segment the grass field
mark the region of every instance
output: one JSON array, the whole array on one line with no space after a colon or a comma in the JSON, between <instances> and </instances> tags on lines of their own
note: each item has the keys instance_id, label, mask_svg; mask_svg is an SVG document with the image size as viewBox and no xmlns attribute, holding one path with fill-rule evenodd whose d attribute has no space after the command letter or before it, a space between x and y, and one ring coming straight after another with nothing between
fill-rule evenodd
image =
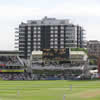
<instances>
[{"instance_id":1,"label":"grass field","mask_svg":"<svg viewBox=\"0 0 100 100\"><path fill-rule=\"evenodd\" d=\"M61 80L63 81L0 81L0 100L63 100L64 93L66 96L66 100L100 100L100 81L65 81ZM72 88L71 90L71 86L72 84Z\"/></svg>"}]
</instances>

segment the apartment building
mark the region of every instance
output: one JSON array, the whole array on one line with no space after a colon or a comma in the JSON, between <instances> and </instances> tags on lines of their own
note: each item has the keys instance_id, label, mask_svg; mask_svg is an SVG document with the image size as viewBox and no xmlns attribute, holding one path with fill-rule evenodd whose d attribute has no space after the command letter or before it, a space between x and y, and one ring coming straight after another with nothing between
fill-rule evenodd
<instances>
[{"instance_id":1,"label":"apartment building","mask_svg":"<svg viewBox=\"0 0 100 100\"><path fill-rule=\"evenodd\" d=\"M34 51L39 51L45 49L49 49L53 48L57 49L68 48L78 48L76 47L83 48L84 46L84 30L81 26L72 24L69 19L63 19L49 18L45 17L41 20L29 20L25 23L22 22L16 30L16 46L14 47L18 48L18 49L20 53L20 57L25 58L29 58L33 50Z\"/></svg>"}]
</instances>

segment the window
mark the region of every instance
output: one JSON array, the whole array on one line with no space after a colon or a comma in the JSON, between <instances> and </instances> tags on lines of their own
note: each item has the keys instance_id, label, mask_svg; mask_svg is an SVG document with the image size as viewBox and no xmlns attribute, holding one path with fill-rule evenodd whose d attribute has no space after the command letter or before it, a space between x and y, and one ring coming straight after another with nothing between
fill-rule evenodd
<instances>
[{"instance_id":1,"label":"window","mask_svg":"<svg viewBox=\"0 0 100 100\"><path fill-rule=\"evenodd\" d=\"M55 29L53 28L55 27L50 27L51 30Z\"/></svg>"},{"instance_id":2,"label":"window","mask_svg":"<svg viewBox=\"0 0 100 100\"><path fill-rule=\"evenodd\" d=\"M61 30L61 33L63 33L65 32Z\"/></svg>"},{"instance_id":3,"label":"window","mask_svg":"<svg viewBox=\"0 0 100 100\"><path fill-rule=\"evenodd\" d=\"M37 40L40 41L40 38Z\"/></svg>"},{"instance_id":4,"label":"window","mask_svg":"<svg viewBox=\"0 0 100 100\"><path fill-rule=\"evenodd\" d=\"M28 31L28 34L31 34L31 31Z\"/></svg>"},{"instance_id":5,"label":"window","mask_svg":"<svg viewBox=\"0 0 100 100\"><path fill-rule=\"evenodd\" d=\"M40 33L40 31L37 32Z\"/></svg>"},{"instance_id":6,"label":"window","mask_svg":"<svg viewBox=\"0 0 100 100\"><path fill-rule=\"evenodd\" d=\"M60 44L64 44L64 42L60 42Z\"/></svg>"},{"instance_id":7,"label":"window","mask_svg":"<svg viewBox=\"0 0 100 100\"><path fill-rule=\"evenodd\" d=\"M40 27L38 27L38 30L40 30Z\"/></svg>"},{"instance_id":8,"label":"window","mask_svg":"<svg viewBox=\"0 0 100 100\"><path fill-rule=\"evenodd\" d=\"M58 33L58 31L55 31L55 33Z\"/></svg>"},{"instance_id":9,"label":"window","mask_svg":"<svg viewBox=\"0 0 100 100\"><path fill-rule=\"evenodd\" d=\"M36 39L33 39L33 41L36 41Z\"/></svg>"},{"instance_id":10,"label":"window","mask_svg":"<svg viewBox=\"0 0 100 100\"><path fill-rule=\"evenodd\" d=\"M50 42L50 44L55 44L52 42Z\"/></svg>"},{"instance_id":11,"label":"window","mask_svg":"<svg viewBox=\"0 0 100 100\"><path fill-rule=\"evenodd\" d=\"M26 48L30 49L32 47L29 46Z\"/></svg>"},{"instance_id":12,"label":"window","mask_svg":"<svg viewBox=\"0 0 100 100\"><path fill-rule=\"evenodd\" d=\"M58 46L54 46L54 48L58 48Z\"/></svg>"},{"instance_id":13,"label":"window","mask_svg":"<svg viewBox=\"0 0 100 100\"><path fill-rule=\"evenodd\" d=\"M74 40L66 40L66 43L74 43Z\"/></svg>"},{"instance_id":14,"label":"window","mask_svg":"<svg viewBox=\"0 0 100 100\"><path fill-rule=\"evenodd\" d=\"M50 33L54 33L52 30Z\"/></svg>"},{"instance_id":15,"label":"window","mask_svg":"<svg viewBox=\"0 0 100 100\"><path fill-rule=\"evenodd\" d=\"M37 33L37 31L34 31L34 33Z\"/></svg>"},{"instance_id":16,"label":"window","mask_svg":"<svg viewBox=\"0 0 100 100\"><path fill-rule=\"evenodd\" d=\"M55 37L55 41L58 41L57 37L56 39Z\"/></svg>"},{"instance_id":17,"label":"window","mask_svg":"<svg viewBox=\"0 0 100 100\"><path fill-rule=\"evenodd\" d=\"M52 34L51 37L54 37Z\"/></svg>"},{"instance_id":18,"label":"window","mask_svg":"<svg viewBox=\"0 0 100 100\"><path fill-rule=\"evenodd\" d=\"M64 41L64 38L61 38L60 41Z\"/></svg>"},{"instance_id":19,"label":"window","mask_svg":"<svg viewBox=\"0 0 100 100\"><path fill-rule=\"evenodd\" d=\"M40 46L37 47L40 48Z\"/></svg>"},{"instance_id":20,"label":"window","mask_svg":"<svg viewBox=\"0 0 100 100\"><path fill-rule=\"evenodd\" d=\"M36 30L36 27L34 27L34 30Z\"/></svg>"},{"instance_id":21,"label":"window","mask_svg":"<svg viewBox=\"0 0 100 100\"><path fill-rule=\"evenodd\" d=\"M63 25L62 27L61 25L61 29L64 29Z\"/></svg>"},{"instance_id":22,"label":"window","mask_svg":"<svg viewBox=\"0 0 100 100\"><path fill-rule=\"evenodd\" d=\"M36 48L35 48L32 50L36 51Z\"/></svg>"},{"instance_id":23,"label":"window","mask_svg":"<svg viewBox=\"0 0 100 100\"><path fill-rule=\"evenodd\" d=\"M70 35L71 37L72 33L66 33L66 36Z\"/></svg>"},{"instance_id":24,"label":"window","mask_svg":"<svg viewBox=\"0 0 100 100\"><path fill-rule=\"evenodd\" d=\"M30 38L32 36L28 34L28 38Z\"/></svg>"},{"instance_id":25,"label":"window","mask_svg":"<svg viewBox=\"0 0 100 100\"><path fill-rule=\"evenodd\" d=\"M31 54L28 54L29 57Z\"/></svg>"},{"instance_id":26,"label":"window","mask_svg":"<svg viewBox=\"0 0 100 100\"><path fill-rule=\"evenodd\" d=\"M59 29L57 28L59 27L55 27L55 30Z\"/></svg>"},{"instance_id":27,"label":"window","mask_svg":"<svg viewBox=\"0 0 100 100\"><path fill-rule=\"evenodd\" d=\"M36 42L35 42L32 44L36 45Z\"/></svg>"},{"instance_id":28,"label":"window","mask_svg":"<svg viewBox=\"0 0 100 100\"><path fill-rule=\"evenodd\" d=\"M28 52L30 52L32 51L28 49Z\"/></svg>"},{"instance_id":29,"label":"window","mask_svg":"<svg viewBox=\"0 0 100 100\"><path fill-rule=\"evenodd\" d=\"M53 37L52 39L51 37L50 41L54 41Z\"/></svg>"},{"instance_id":30,"label":"window","mask_svg":"<svg viewBox=\"0 0 100 100\"><path fill-rule=\"evenodd\" d=\"M61 34L60 37L64 37L64 34Z\"/></svg>"},{"instance_id":31,"label":"window","mask_svg":"<svg viewBox=\"0 0 100 100\"><path fill-rule=\"evenodd\" d=\"M36 49L36 46L33 47Z\"/></svg>"},{"instance_id":32,"label":"window","mask_svg":"<svg viewBox=\"0 0 100 100\"><path fill-rule=\"evenodd\" d=\"M37 36L40 37L40 35Z\"/></svg>"},{"instance_id":33,"label":"window","mask_svg":"<svg viewBox=\"0 0 100 100\"><path fill-rule=\"evenodd\" d=\"M38 45L40 45L40 42L38 42Z\"/></svg>"},{"instance_id":34,"label":"window","mask_svg":"<svg viewBox=\"0 0 100 100\"><path fill-rule=\"evenodd\" d=\"M55 33L55 37L58 37L57 33L56 35Z\"/></svg>"},{"instance_id":35,"label":"window","mask_svg":"<svg viewBox=\"0 0 100 100\"><path fill-rule=\"evenodd\" d=\"M19 31L24 31L25 29L26 28L23 27L19 28Z\"/></svg>"},{"instance_id":36,"label":"window","mask_svg":"<svg viewBox=\"0 0 100 100\"><path fill-rule=\"evenodd\" d=\"M33 37L36 37L36 35L33 35Z\"/></svg>"},{"instance_id":37,"label":"window","mask_svg":"<svg viewBox=\"0 0 100 100\"><path fill-rule=\"evenodd\" d=\"M30 45L32 43L29 42L26 44Z\"/></svg>"},{"instance_id":38,"label":"window","mask_svg":"<svg viewBox=\"0 0 100 100\"><path fill-rule=\"evenodd\" d=\"M28 37L28 41L31 41L30 37L29 39Z\"/></svg>"},{"instance_id":39,"label":"window","mask_svg":"<svg viewBox=\"0 0 100 100\"><path fill-rule=\"evenodd\" d=\"M28 30L31 30L31 27L29 25Z\"/></svg>"},{"instance_id":40,"label":"window","mask_svg":"<svg viewBox=\"0 0 100 100\"><path fill-rule=\"evenodd\" d=\"M53 46L50 46L50 48L53 48Z\"/></svg>"},{"instance_id":41,"label":"window","mask_svg":"<svg viewBox=\"0 0 100 100\"><path fill-rule=\"evenodd\" d=\"M60 46L60 48L64 48L64 46Z\"/></svg>"},{"instance_id":42,"label":"window","mask_svg":"<svg viewBox=\"0 0 100 100\"><path fill-rule=\"evenodd\" d=\"M54 44L58 44L58 42L54 42Z\"/></svg>"}]
</instances>

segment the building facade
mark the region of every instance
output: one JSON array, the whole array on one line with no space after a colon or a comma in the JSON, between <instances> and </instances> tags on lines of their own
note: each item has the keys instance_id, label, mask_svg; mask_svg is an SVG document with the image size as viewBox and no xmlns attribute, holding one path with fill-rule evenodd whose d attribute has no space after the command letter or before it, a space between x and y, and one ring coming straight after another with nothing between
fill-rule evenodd
<instances>
[{"instance_id":1,"label":"building facade","mask_svg":"<svg viewBox=\"0 0 100 100\"><path fill-rule=\"evenodd\" d=\"M90 40L90 42L89 40L87 44L88 54L90 56L94 56L98 58L100 57L100 41L94 40Z\"/></svg>"},{"instance_id":2,"label":"building facade","mask_svg":"<svg viewBox=\"0 0 100 100\"><path fill-rule=\"evenodd\" d=\"M57 49L66 48L78 48L76 47L83 48L84 46L84 31L82 27L78 25L71 24L69 20L63 20L65 19L60 20L53 18L48 18L46 17L41 20L30 20L26 22L28 23L21 23L19 26L19 28L16 28L16 47L20 52L20 57L27 58L30 56L32 51L38 51L44 49L48 49L53 48Z\"/></svg>"}]
</instances>

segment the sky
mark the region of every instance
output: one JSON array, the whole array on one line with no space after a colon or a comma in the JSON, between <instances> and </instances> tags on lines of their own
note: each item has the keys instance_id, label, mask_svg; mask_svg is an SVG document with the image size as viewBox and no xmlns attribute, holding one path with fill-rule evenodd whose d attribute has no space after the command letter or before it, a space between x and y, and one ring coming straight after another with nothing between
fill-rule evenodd
<instances>
[{"instance_id":1,"label":"sky","mask_svg":"<svg viewBox=\"0 0 100 100\"><path fill-rule=\"evenodd\" d=\"M15 50L14 46L15 38L15 30L21 22L25 22L28 20L41 19L45 16L51 17L59 19L70 19L72 23L81 25L85 30L85 34L86 40L100 40L100 0L0 0L0 50Z\"/></svg>"}]
</instances>

